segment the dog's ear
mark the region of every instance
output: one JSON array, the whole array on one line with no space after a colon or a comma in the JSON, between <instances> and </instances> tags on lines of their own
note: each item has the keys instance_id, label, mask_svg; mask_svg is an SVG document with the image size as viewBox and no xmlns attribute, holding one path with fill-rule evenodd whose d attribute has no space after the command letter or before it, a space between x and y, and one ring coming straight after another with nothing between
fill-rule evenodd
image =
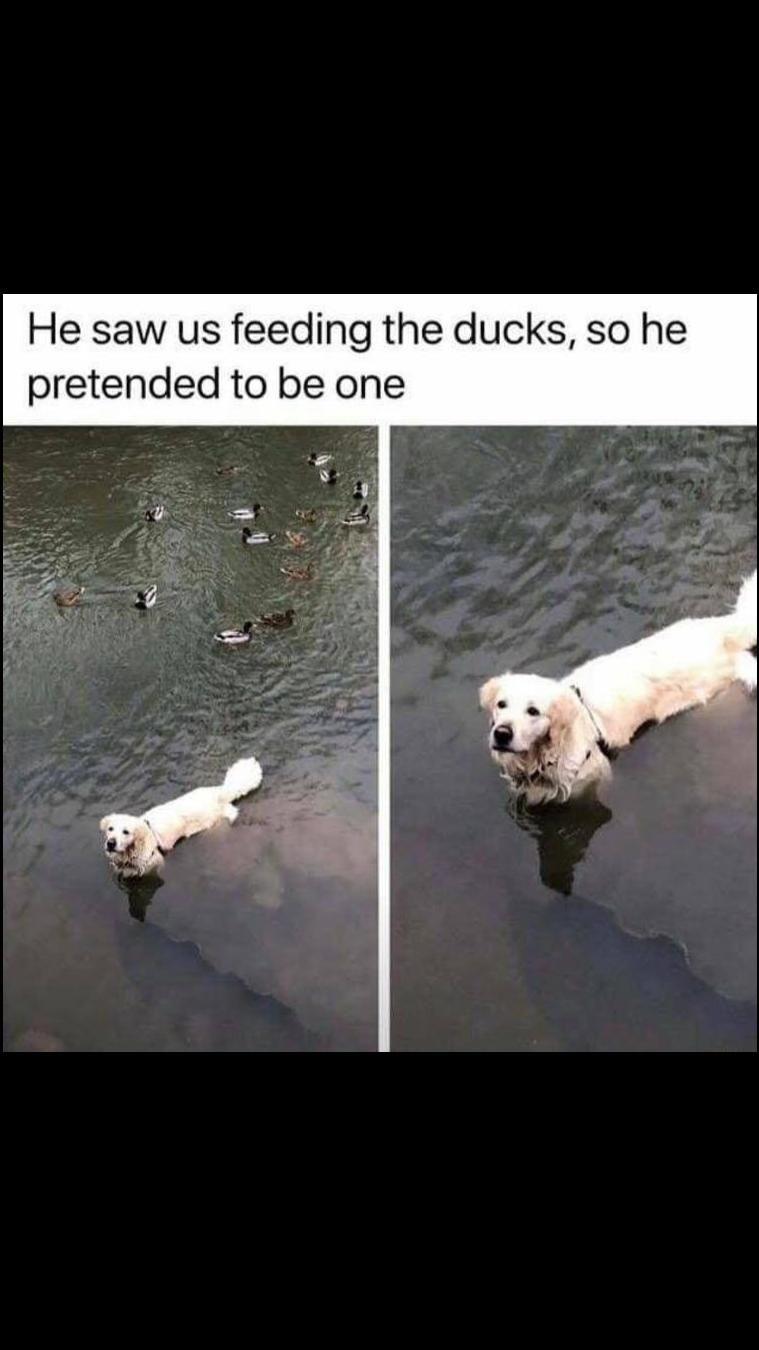
<instances>
[{"instance_id":1,"label":"dog's ear","mask_svg":"<svg viewBox=\"0 0 759 1350\"><path fill-rule=\"evenodd\" d=\"M493 677L480 687L479 694L479 702L482 709L488 712L492 711L492 706L496 699L500 683L501 677Z\"/></svg>"},{"instance_id":2,"label":"dog's ear","mask_svg":"<svg viewBox=\"0 0 759 1350\"><path fill-rule=\"evenodd\" d=\"M550 720L549 738L552 744L556 746L562 745L577 726L578 719L581 715L581 709L575 696L568 690L562 690L551 703L548 709L548 716Z\"/></svg>"},{"instance_id":3,"label":"dog's ear","mask_svg":"<svg viewBox=\"0 0 759 1350\"><path fill-rule=\"evenodd\" d=\"M99 830L104 833L107 830L111 816L107 816L103 817L99 824Z\"/></svg>"},{"instance_id":4,"label":"dog's ear","mask_svg":"<svg viewBox=\"0 0 759 1350\"><path fill-rule=\"evenodd\" d=\"M535 763L543 778L554 786L550 796L563 800L568 800L578 772L586 756L588 747L588 719L582 707L570 690L562 688L547 708L546 714L549 720L549 730L546 738L534 747Z\"/></svg>"}]
</instances>

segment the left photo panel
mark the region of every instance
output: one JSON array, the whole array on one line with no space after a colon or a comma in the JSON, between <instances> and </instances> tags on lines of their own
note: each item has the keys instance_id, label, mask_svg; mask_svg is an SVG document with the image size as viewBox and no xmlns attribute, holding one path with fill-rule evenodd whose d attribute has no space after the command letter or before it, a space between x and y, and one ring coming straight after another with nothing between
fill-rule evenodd
<instances>
[{"instance_id":1,"label":"left photo panel","mask_svg":"<svg viewBox=\"0 0 759 1350\"><path fill-rule=\"evenodd\" d=\"M374 428L13 427L4 429L4 1049L18 1052L371 1052L377 1050L377 434Z\"/></svg>"}]
</instances>

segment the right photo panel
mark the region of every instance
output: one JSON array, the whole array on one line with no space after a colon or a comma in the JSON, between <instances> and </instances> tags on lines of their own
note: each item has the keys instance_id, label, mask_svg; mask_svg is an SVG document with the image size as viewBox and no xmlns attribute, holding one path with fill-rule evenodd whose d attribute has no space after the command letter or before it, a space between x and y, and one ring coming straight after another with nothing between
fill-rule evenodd
<instances>
[{"instance_id":1,"label":"right photo panel","mask_svg":"<svg viewBox=\"0 0 759 1350\"><path fill-rule=\"evenodd\" d=\"M626 1052L736 1052L756 1049L756 427L403 427L392 431L392 818L391 1046L393 1051Z\"/></svg>"}]
</instances>

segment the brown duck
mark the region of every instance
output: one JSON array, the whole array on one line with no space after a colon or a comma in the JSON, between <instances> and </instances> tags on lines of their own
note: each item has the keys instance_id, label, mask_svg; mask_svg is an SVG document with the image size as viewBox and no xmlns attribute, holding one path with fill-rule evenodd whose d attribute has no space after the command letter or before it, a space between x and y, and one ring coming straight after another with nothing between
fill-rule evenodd
<instances>
[{"instance_id":1,"label":"brown duck","mask_svg":"<svg viewBox=\"0 0 759 1350\"><path fill-rule=\"evenodd\" d=\"M57 589L53 594L54 602L60 607L70 607L75 605L80 601L85 589L82 585L78 587L62 587Z\"/></svg>"},{"instance_id":2,"label":"brown duck","mask_svg":"<svg viewBox=\"0 0 759 1350\"><path fill-rule=\"evenodd\" d=\"M282 566L280 569L281 573L292 579L300 581L308 581L312 579L312 566L310 563L303 567L292 565Z\"/></svg>"},{"instance_id":3,"label":"brown duck","mask_svg":"<svg viewBox=\"0 0 759 1350\"><path fill-rule=\"evenodd\" d=\"M304 547L307 543L307 538L305 534L286 530L285 535L292 547L298 549Z\"/></svg>"},{"instance_id":4,"label":"brown duck","mask_svg":"<svg viewBox=\"0 0 759 1350\"><path fill-rule=\"evenodd\" d=\"M306 523L314 523L317 519L317 513L315 509L296 509L295 513L296 517Z\"/></svg>"},{"instance_id":5,"label":"brown duck","mask_svg":"<svg viewBox=\"0 0 759 1350\"><path fill-rule=\"evenodd\" d=\"M261 625L273 628L285 628L292 626L295 615L294 609L289 609L284 612L274 612L267 614L261 615L259 621Z\"/></svg>"}]
</instances>

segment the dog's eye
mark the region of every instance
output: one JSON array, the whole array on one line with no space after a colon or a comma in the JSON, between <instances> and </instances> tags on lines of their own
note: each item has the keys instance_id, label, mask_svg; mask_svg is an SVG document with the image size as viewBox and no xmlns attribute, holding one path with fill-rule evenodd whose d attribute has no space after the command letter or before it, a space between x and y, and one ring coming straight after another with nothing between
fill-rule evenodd
<instances>
[{"instance_id":1,"label":"dog's eye","mask_svg":"<svg viewBox=\"0 0 759 1350\"><path fill-rule=\"evenodd\" d=\"M540 715L539 711L536 707L531 705L527 709L528 715L535 717Z\"/></svg>"},{"instance_id":2,"label":"dog's eye","mask_svg":"<svg viewBox=\"0 0 759 1350\"><path fill-rule=\"evenodd\" d=\"M129 831L126 829L125 828L122 832L123 835L126 836L128 835Z\"/></svg>"},{"instance_id":3,"label":"dog's eye","mask_svg":"<svg viewBox=\"0 0 759 1350\"><path fill-rule=\"evenodd\" d=\"M497 707L504 710L507 706L507 701L502 699L497 702Z\"/></svg>"}]
</instances>

